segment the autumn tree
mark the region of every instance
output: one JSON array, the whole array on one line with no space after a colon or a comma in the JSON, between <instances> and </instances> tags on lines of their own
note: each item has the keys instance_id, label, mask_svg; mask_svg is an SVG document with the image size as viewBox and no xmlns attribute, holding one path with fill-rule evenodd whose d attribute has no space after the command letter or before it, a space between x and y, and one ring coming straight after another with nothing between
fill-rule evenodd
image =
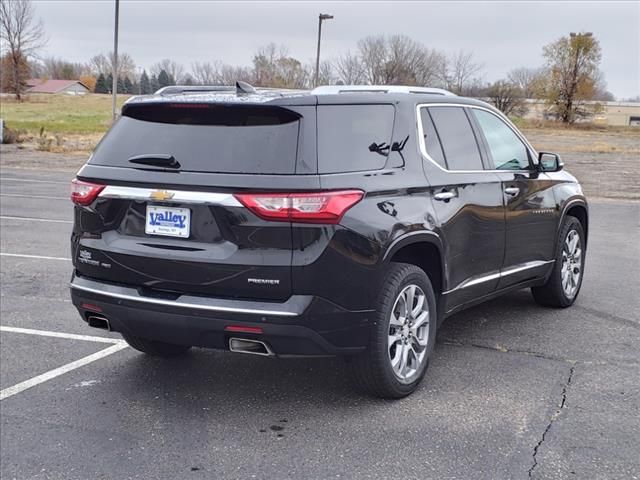
<instances>
[{"instance_id":1,"label":"autumn tree","mask_svg":"<svg viewBox=\"0 0 640 480\"><path fill-rule=\"evenodd\" d=\"M564 123L572 124L580 117L590 115L585 102L593 98L598 77L598 68L601 58L601 50L598 40L590 33L572 34L568 37L564 37L544 47L543 52L549 73L546 99L553 108L558 118Z\"/></svg>"},{"instance_id":2,"label":"autumn tree","mask_svg":"<svg viewBox=\"0 0 640 480\"><path fill-rule=\"evenodd\" d=\"M88 88L91 92L95 92L97 80L95 76L89 75L82 75L79 77L79 81Z\"/></svg>"},{"instance_id":3,"label":"autumn tree","mask_svg":"<svg viewBox=\"0 0 640 480\"><path fill-rule=\"evenodd\" d=\"M256 86L284 88L306 88L309 83L309 72L304 67L300 61L288 55L286 48L271 43L257 51L253 58L253 82Z\"/></svg>"},{"instance_id":4,"label":"autumn tree","mask_svg":"<svg viewBox=\"0 0 640 480\"><path fill-rule=\"evenodd\" d=\"M506 115L523 116L526 112L526 104L522 90L520 86L506 80L498 80L492 84L487 88L486 95L489 100L496 108L500 110Z\"/></svg>"},{"instance_id":5,"label":"autumn tree","mask_svg":"<svg viewBox=\"0 0 640 480\"><path fill-rule=\"evenodd\" d=\"M24 90L29 73L28 62L47 42L41 20L36 20L33 6L30 0L0 0L0 42L2 49L8 57L8 66L11 74L9 83L2 86L16 95L19 101Z\"/></svg>"}]
</instances>

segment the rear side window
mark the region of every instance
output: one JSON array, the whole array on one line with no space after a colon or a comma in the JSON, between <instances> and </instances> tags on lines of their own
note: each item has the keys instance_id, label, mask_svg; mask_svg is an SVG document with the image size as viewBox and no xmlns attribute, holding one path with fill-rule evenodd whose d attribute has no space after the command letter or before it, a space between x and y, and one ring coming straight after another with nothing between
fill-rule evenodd
<instances>
[{"instance_id":1,"label":"rear side window","mask_svg":"<svg viewBox=\"0 0 640 480\"><path fill-rule=\"evenodd\" d=\"M295 173L300 121L300 116L294 112L278 107L251 107L199 104L167 104L135 107L127 109L99 145L90 160L90 164L123 167L136 167L128 159L142 155L172 155L180 164L180 171L189 171L215 173L289 174Z\"/></svg>"},{"instance_id":2,"label":"rear side window","mask_svg":"<svg viewBox=\"0 0 640 480\"><path fill-rule=\"evenodd\" d=\"M390 144L392 136L395 112L395 108L391 105L326 105L317 107L317 125L318 157L319 173L338 173L382 169L385 164L390 151Z\"/></svg>"},{"instance_id":3,"label":"rear side window","mask_svg":"<svg viewBox=\"0 0 640 480\"><path fill-rule=\"evenodd\" d=\"M444 155L441 144L429 113L426 108L421 108L421 119L426 150L430 157L443 168L448 168L444 157Z\"/></svg>"},{"instance_id":4,"label":"rear side window","mask_svg":"<svg viewBox=\"0 0 640 480\"><path fill-rule=\"evenodd\" d=\"M433 120L436 131L441 142L444 155L449 170L484 170L477 142L467 115L461 107L429 107L428 109Z\"/></svg>"}]
</instances>

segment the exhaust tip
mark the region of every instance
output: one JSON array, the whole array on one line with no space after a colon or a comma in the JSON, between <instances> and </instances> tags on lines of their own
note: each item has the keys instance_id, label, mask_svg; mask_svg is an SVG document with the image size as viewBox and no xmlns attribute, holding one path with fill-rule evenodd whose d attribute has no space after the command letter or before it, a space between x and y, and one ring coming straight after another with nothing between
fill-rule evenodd
<instances>
[{"instance_id":1,"label":"exhaust tip","mask_svg":"<svg viewBox=\"0 0 640 480\"><path fill-rule=\"evenodd\" d=\"M105 317L93 315L87 316L87 322L90 327L101 329L109 331L111 330L109 321Z\"/></svg>"},{"instance_id":2,"label":"exhaust tip","mask_svg":"<svg viewBox=\"0 0 640 480\"><path fill-rule=\"evenodd\" d=\"M231 338L229 340L229 345L230 351L234 352L241 353L265 356L275 356L275 354L268 344L261 341L251 339Z\"/></svg>"}]
</instances>

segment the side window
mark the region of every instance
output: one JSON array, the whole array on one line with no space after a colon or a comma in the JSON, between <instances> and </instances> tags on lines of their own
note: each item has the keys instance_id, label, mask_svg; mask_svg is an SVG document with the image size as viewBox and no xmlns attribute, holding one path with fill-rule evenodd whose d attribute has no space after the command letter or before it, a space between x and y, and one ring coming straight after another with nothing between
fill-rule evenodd
<instances>
[{"instance_id":1,"label":"side window","mask_svg":"<svg viewBox=\"0 0 640 480\"><path fill-rule=\"evenodd\" d=\"M472 109L474 115L478 122L487 142L492 160L495 169L502 170L524 170L530 167L529 155L526 146L507 124L497 116L486 111L476 109Z\"/></svg>"},{"instance_id":2,"label":"side window","mask_svg":"<svg viewBox=\"0 0 640 480\"><path fill-rule=\"evenodd\" d=\"M445 160L449 170L484 170L477 142L467 115L461 107L429 107L428 109L432 119L439 138L441 142Z\"/></svg>"},{"instance_id":3,"label":"side window","mask_svg":"<svg viewBox=\"0 0 640 480\"><path fill-rule=\"evenodd\" d=\"M421 108L420 110L422 127L423 131L425 146L426 150L430 157L436 161L440 166L446 169L448 167L445 160L441 144L427 108Z\"/></svg>"}]
</instances>

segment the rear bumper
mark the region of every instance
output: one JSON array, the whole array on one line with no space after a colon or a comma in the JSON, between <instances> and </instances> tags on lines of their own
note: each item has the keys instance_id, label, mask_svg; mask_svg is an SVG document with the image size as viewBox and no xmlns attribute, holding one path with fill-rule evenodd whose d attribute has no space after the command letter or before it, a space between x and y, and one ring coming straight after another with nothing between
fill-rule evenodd
<instances>
[{"instance_id":1,"label":"rear bumper","mask_svg":"<svg viewBox=\"0 0 640 480\"><path fill-rule=\"evenodd\" d=\"M144 295L136 288L74 275L70 284L72 300L85 322L89 315L96 315L95 310L82 304L90 304L102 310L99 314L108 319L112 330L158 341L229 350L228 341L230 337L256 339L266 342L277 356L318 355L347 355L362 351L367 346L369 326L373 318L373 311L350 311L320 297L295 295L284 302L270 302L227 299L188 295L176 296ZM224 330L230 326L259 328L263 333L237 333Z\"/></svg>"}]
</instances>

